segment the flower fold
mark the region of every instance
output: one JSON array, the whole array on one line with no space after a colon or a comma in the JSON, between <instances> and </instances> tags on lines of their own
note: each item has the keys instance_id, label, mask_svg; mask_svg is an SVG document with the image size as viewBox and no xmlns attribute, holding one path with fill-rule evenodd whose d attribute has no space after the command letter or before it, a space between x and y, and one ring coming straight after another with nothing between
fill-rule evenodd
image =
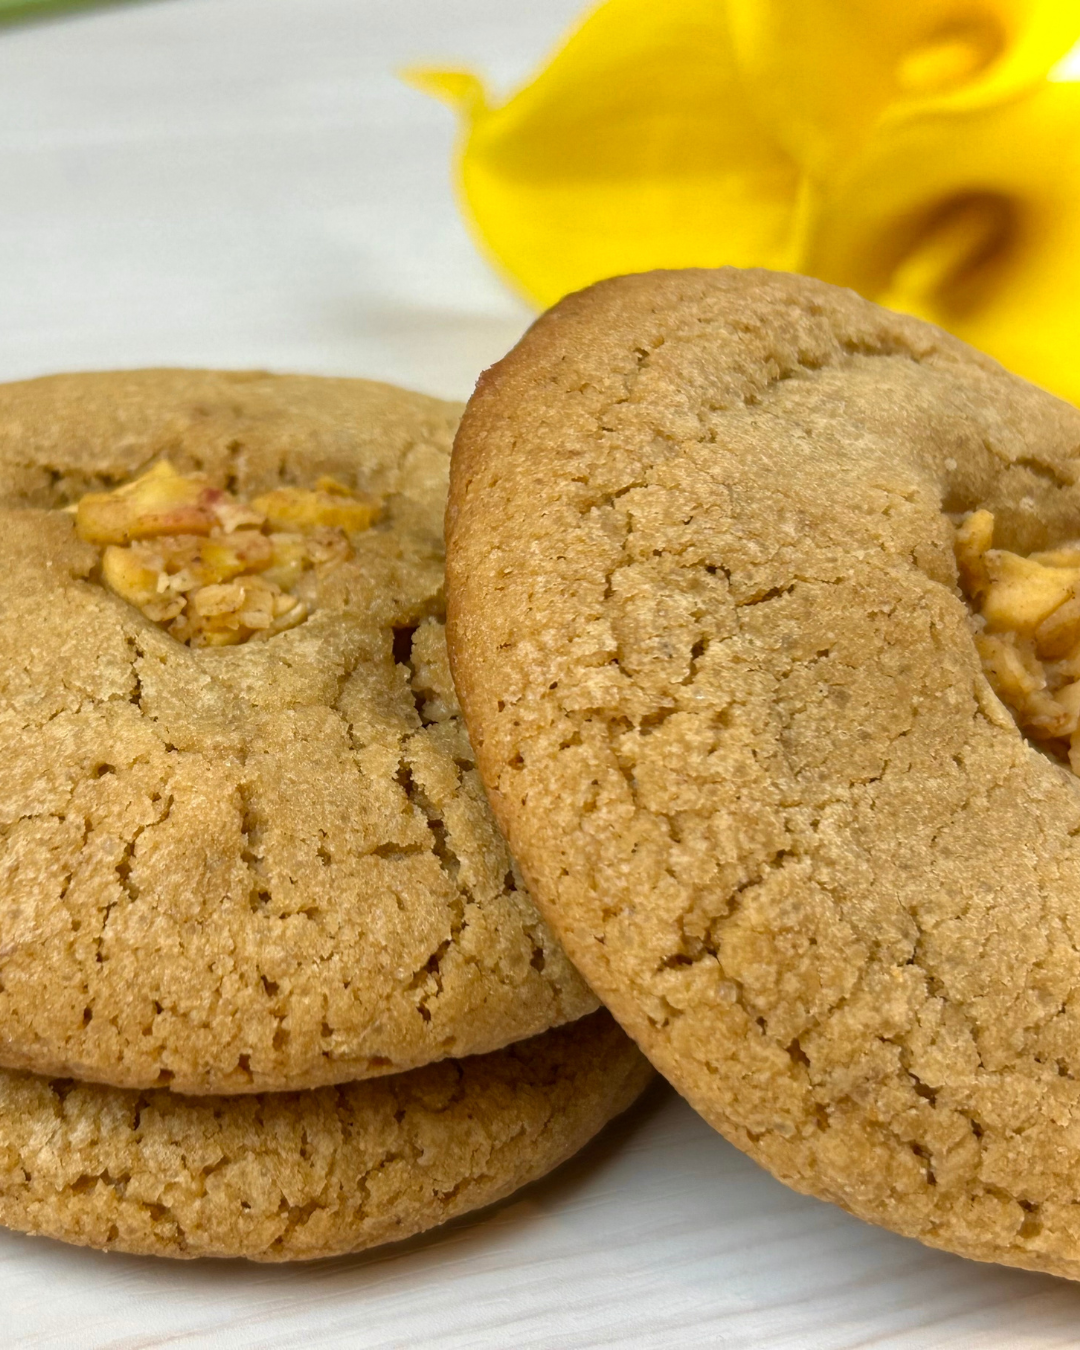
<instances>
[{"instance_id":1,"label":"flower fold","mask_svg":"<svg viewBox=\"0 0 1080 1350\"><path fill-rule=\"evenodd\" d=\"M736 57L759 111L781 144L810 172L819 176L837 168L879 128L918 114L960 112L1005 101L1039 84L1080 38L1080 5L1073 0L856 0L725 0Z\"/></svg>"},{"instance_id":2,"label":"flower fold","mask_svg":"<svg viewBox=\"0 0 1080 1350\"><path fill-rule=\"evenodd\" d=\"M478 81L461 71L411 71L407 78L453 103L463 117L464 133L459 159L459 186L469 215L484 249L531 298L543 305L604 276L650 268L725 264L793 266L799 252L800 178L798 167L753 113L735 63L723 7L712 0L611 0L589 17L537 79L500 107L491 107Z\"/></svg>"},{"instance_id":3,"label":"flower fold","mask_svg":"<svg viewBox=\"0 0 1080 1350\"><path fill-rule=\"evenodd\" d=\"M493 104L478 77L463 71L417 70L412 81L452 103L462 118L457 185L480 245L510 280L541 306L604 276L661 267L736 265L796 270L855 288L868 297L935 321L1055 392L1080 402L1080 371L1073 354L1080 341L1080 83L1046 79L1080 37L1079 0L633 0L608 0L588 16L536 78L503 104Z\"/></svg>"},{"instance_id":4,"label":"flower fold","mask_svg":"<svg viewBox=\"0 0 1080 1350\"><path fill-rule=\"evenodd\" d=\"M853 289L883 304L929 319L997 358L1010 369L1073 401L1080 402L1080 367L1075 356L1080 334L1080 83L1045 83L1027 98L949 115L938 113L915 118L878 139L831 189L808 241L801 270Z\"/></svg>"}]
</instances>

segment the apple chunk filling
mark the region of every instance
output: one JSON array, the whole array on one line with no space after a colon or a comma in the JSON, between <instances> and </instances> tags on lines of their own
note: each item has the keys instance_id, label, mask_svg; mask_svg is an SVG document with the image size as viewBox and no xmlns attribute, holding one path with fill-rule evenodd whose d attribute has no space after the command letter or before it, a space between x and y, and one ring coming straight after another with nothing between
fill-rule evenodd
<instances>
[{"instance_id":1,"label":"apple chunk filling","mask_svg":"<svg viewBox=\"0 0 1080 1350\"><path fill-rule=\"evenodd\" d=\"M245 501L208 484L203 474L182 474L164 460L136 479L111 492L86 494L75 507L75 525L79 538L102 547L101 576L107 587L190 646L225 646L279 633L300 623L312 610L318 579L354 555L349 536L371 527L379 504L328 477L319 478L313 488L282 487Z\"/></svg>"},{"instance_id":2,"label":"apple chunk filling","mask_svg":"<svg viewBox=\"0 0 1080 1350\"><path fill-rule=\"evenodd\" d=\"M1011 710L1021 729L1069 762L1074 772L1080 774L1080 541L1026 556L993 547L994 517L988 510L978 510L964 517L956 529L955 548L962 588L976 616L978 628L975 640L984 670L995 692Z\"/></svg>"}]
</instances>

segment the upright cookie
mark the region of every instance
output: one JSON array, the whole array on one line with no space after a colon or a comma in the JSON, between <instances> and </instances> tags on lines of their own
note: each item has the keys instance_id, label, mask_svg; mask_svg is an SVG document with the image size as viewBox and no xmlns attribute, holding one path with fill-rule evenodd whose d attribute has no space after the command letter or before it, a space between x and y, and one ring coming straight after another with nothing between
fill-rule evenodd
<instances>
[{"instance_id":1,"label":"upright cookie","mask_svg":"<svg viewBox=\"0 0 1080 1350\"><path fill-rule=\"evenodd\" d=\"M175 1257L220 1256L272 1261L334 1256L406 1237L502 1197L544 1174L582 1147L605 1123L628 1106L652 1076L648 1063L603 1010L580 1021L487 1055L431 1065L388 1078L294 1093L186 1099L164 1090L137 1092L0 1070L0 1223L16 1229L93 1247Z\"/></svg>"},{"instance_id":2,"label":"upright cookie","mask_svg":"<svg viewBox=\"0 0 1080 1350\"><path fill-rule=\"evenodd\" d=\"M1080 1276L1080 787L1053 741L1027 742L979 665L1042 736L1067 736L1077 720L1066 611L1080 530L1080 414L937 330L806 278L727 270L660 273L605 282L557 305L481 383L457 435L448 517L449 642L457 685L488 793L538 901L590 983L658 1067L720 1131L788 1183L911 1236L967 1255ZM955 524L964 520L959 542L972 608L958 587ZM1034 699L1042 678L1056 706Z\"/></svg>"},{"instance_id":3,"label":"upright cookie","mask_svg":"<svg viewBox=\"0 0 1080 1350\"><path fill-rule=\"evenodd\" d=\"M449 681L442 627L442 515L455 406L363 381L186 372L59 376L0 388L0 1064L126 1086L223 1093L301 1087L399 1071L446 1056L485 1052L590 1011L596 1003L530 905L489 812Z\"/></svg>"}]
</instances>

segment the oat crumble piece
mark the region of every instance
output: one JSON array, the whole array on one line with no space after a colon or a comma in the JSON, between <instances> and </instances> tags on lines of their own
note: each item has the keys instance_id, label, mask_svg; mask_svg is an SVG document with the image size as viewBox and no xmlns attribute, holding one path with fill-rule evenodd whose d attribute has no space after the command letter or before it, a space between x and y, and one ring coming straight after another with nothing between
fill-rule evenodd
<instances>
[{"instance_id":1,"label":"oat crumble piece","mask_svg":"<svg viewBox=\"0 0 1080 1350\"><path fill-rule=\"evenodd\" d=\"M1074 772L1080 774L1080 542L1070 543L1025 557L993 546L994 516L984 508L966 515L957 526L955 547L962 588L977 618L976 645L986 674L996 693L1012 711L1021 729L1069 762Z\"/></svg>"},{"instance_id":2,"label":"oat crumble piece","mask_svg":"<svg viewBox=\"0 0 1080 1350\"><path fill-rule=\"evenodd\" d=\"M314 590L311 583L354 555L349 536L372 526L379 503L326 476L317 480L314 488L282 487L245 501L208 484L203 474L182 474L164 460L134 480L111 492L86 494L74 509L78 537L102 547L101 576L107 587L189 646L223 646L271 636L298 625L312 610Z\"/></svg>"}]
</instances>

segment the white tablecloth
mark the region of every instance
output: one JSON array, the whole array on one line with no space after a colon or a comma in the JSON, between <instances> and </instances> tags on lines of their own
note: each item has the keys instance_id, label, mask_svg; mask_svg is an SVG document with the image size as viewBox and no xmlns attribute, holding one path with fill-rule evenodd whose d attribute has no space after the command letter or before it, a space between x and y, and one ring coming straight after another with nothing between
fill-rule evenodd
<instances>
[{"instance_id":1,"label":"white tablecloth","mask_svg":"<svg viewBox=\"0 0 1080 1350\"><path fill-rule=\"evenodd\" d=\"M448 190L451 115L394 79L395 68L423 59L474 64L504 88L529 72L578 8L578 0L161 0L0 32L0 380L60 369L162 364L262 367L378 377L447 396L466 396L478 372L514 341L530 317L473 252ZM492 1347L934 1347L1043 1347L1080 1344L1080 1288L1054 1279L968 1263L863 1225L830 1206L788 1192L713 1133L668 1090L662 1088L559 1173L495 1209L389 1251L302 1267L166 1262L99 1254L0 1232L0 1345L67 1347Z\"/></svg>"}]
</instances>

